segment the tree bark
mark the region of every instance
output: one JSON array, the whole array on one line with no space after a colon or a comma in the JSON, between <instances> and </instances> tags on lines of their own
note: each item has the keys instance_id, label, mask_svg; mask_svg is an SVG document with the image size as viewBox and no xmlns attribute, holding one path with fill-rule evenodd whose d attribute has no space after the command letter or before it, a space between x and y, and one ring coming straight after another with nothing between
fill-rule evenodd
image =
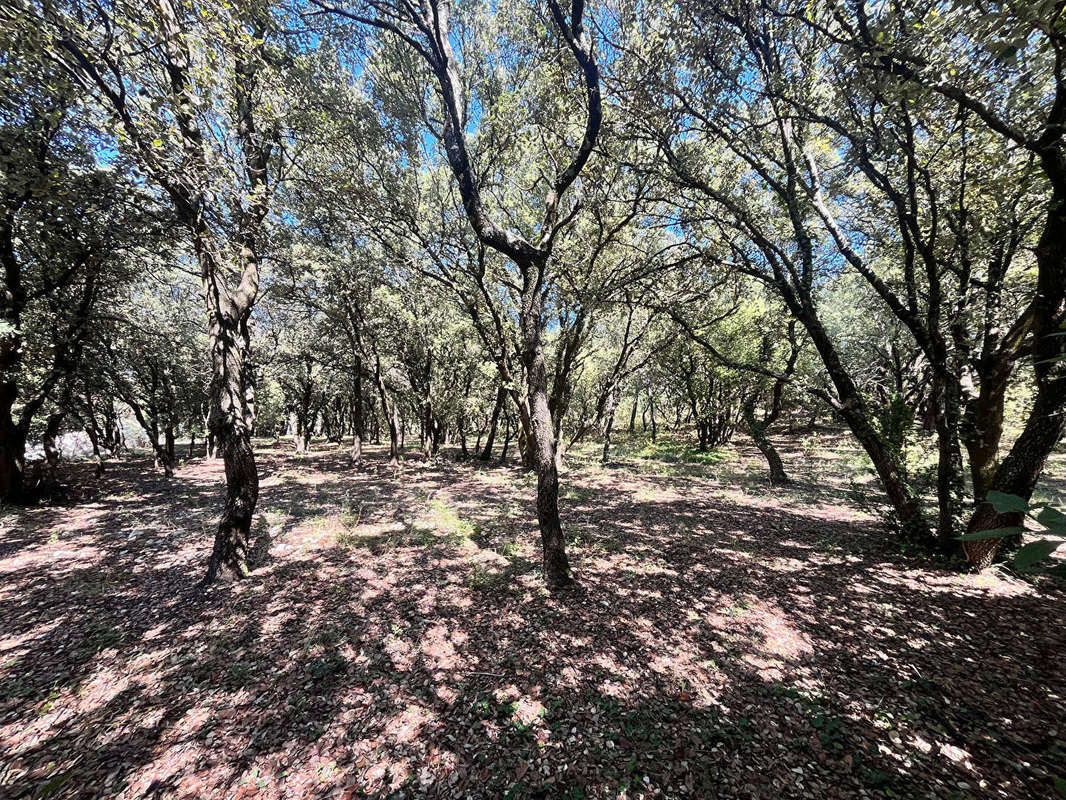
<instances>
[{"instance_id":1,"label":"tree bark","mask_svg":"<svg viewBox=\"0 0 1066 800\"><path fill-rule=\"evenodd\" d=\"M601 463L605 464L609 463L610 454L611 438L616 410L616 399L617 389L612 389L608 394L604 413L603 436L603 443L601 455Z\"/></svg>"},{"instance_id":2,"label":"tree bark","mask_svg":"<svg viewBox=\"0 0 1066 800\"><path fill-rule=\"evenodd\" d=\"M489 425L486 440L482 451L479 457L481 461L486 461L490 460L500 414L506 400L506 391L502 386L498 388L496 400Z\"/></svg>"},{"instance_id":3,"label":"tree bark","mask_svg":"<svg viewBox=\"0 0 1066 800\"><path fill-rule=\"evenodd\" d=\"M389 403L386 387L381 371L380 357L375 354L375 379L383 414L389 428L390 448L390 466L398 466L400 462L400 431L396 402Z\"/></svg>"},{"instance_id":4,"label":"tree bark","mask_svg":"<svg viewBox=\"0 0 1066 800\"><path fill-rule=\"evenodd\" d=\"M361 462L363 441L365 434L362 400L362 367L361 360L357 355L353 375L353 398L351 411L353 432L353 441L351 453L351 460L357 464Z\"/></svg>"},{"instance_id":5,"label":"tree bark","mask_svg":"<svg viewBox=\"0 0 1066 800\"><path fill-rule=\"evenodd\" d=\"M558 508L558 472L556 460L554 428L549 406L546 369L542 340L544 323L540 282L528 278L522 300L522 313L520 323L523 340L522 356L527 380L527 393L530 403L531 442L537 479L537 517L541 535L543 568L546 582L550 588L560 588L572 583ZM545 268L543 263L527 265L526 274L531 277Z\"/></svg>"},{"instance_id":6,"label":"tree bark","mask_svg":"<svg viewBox=\"0 0 1066 800\"><path fill-rule=\"evenodd\" d=\"M1033 302L1033 360L1036 383L1035 401L1022 432L997 470L989 488L1030 500L1048 457L1061 438L1066 427L1066 337L1061 326L1066 293L1066 156L1052 154L1045 155L1045 168L1056 181L1045 225L1036 249L1038 272L1036 292ZM988 530L1019 525L1020 514L998 515L989 503L981 503L968 522L967 531ZM1000 543L998 538L963 543L963 552L971 566L979 569L988 566L994 558Z\"/></svg>"},{"instance_id":7,"label":"tree bark","mask_svg":"<svg viewBox=\"0 0 1066 800\"><path fill-rule=\"evenodd\" d=\"M252 412L249 402L246 358L249 345L248 309L215 310L210 316L209 329L212 363L211 400L209 426L223 459L226 478L226 500L216 533L212 555L209 562L205 583L213 582L223 567L239 578L247 577L250 527L258 497L259 485L257 469L251 440Z\"/></svg>"},{"instance_id":8,"label":"tree bark","mask_svg":"<svg viewBox=\"0 0 1066 800\"><path fill-rule=\"evenodd\" d=\"M750 436L767 461L771 486L788 486L791 482L784 468L783 462L776 448L767 436L767 430L772 422L758 420L755 411L755 392L742 405L745 422Z\"/></svg>"}]
</instances>

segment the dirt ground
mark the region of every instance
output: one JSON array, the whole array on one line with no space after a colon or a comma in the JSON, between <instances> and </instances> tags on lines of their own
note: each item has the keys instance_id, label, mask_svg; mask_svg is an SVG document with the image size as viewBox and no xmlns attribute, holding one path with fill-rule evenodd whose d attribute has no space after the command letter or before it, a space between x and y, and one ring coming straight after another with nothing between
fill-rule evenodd
<instances>
[{"instance_id":1,"label":"dirt ground","mask_svg":"<svg viewBox=\"0 0 1066 800\"><path fill-rule=\"evenodd\" d=\"M354 468L344 450L318 443L306 458L267 441L257 451L262 481L252 577L199 591L222 490L222 464L192 458L168 484L144 458L114 463L99 481L80 463L66 477L87 487L78 503L7 511L0 518L0 797L268 798L1053 797L1066 790L1066 592L1002 573L961 574L901 552L867 506L877 499L853 452L839 442L806 438L785 447L796 487L770 490L754 453L742 448L705 456L645 441L624 446L614 464L600 468L589 453L574 453L563 479L562 511L578 587L552 595L541 588L531 478L512 466L446 459L389 469L379 447ZM1053 466L1053 489L1066 474L1061 459Z\"/></svg>"}]
</instances>

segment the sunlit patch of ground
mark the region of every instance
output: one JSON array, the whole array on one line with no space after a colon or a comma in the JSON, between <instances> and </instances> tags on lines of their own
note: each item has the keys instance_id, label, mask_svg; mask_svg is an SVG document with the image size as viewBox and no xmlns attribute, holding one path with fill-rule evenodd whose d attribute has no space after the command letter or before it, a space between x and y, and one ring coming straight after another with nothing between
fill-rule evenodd
<instances>
[{"instance_id":1,"label":"sunlit patch of ground","mask_svg":"<svg viewBox=\"0 0 1066 800\"><path fill-rule=\"evenodd\" d=\"M142 459L114 465L99 482L77 467L90 492L80 505L8 511L0 520L0 797L200 798L381 797L1052 797L1066 770L1064 595L1061 590L996 574L962 575L897 553L874 513L879 500L860 457L840 438L821 433L782 441L793 487L769 489L757 453L739 446L701 455L675 437L622 441L610 466L600 466L594 448L571 452L560 499L579 587L552 595L541 587L531 476L497 463L410 460L391 470L377 447L355 468L341 449L319 444L303 458L272 442L258 448L262 480L252 578L198 592L222 487L221 464L193 459L167 484ZM1060 458L1052 464L1049 492L1061 485Z\"/></svg>"}]
</instances>

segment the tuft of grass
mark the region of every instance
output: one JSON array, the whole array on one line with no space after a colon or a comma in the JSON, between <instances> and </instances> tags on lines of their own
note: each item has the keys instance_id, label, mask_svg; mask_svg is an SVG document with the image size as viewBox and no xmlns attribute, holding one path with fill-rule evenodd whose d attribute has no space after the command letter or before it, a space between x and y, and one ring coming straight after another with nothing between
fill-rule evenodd
<instances>
[{"instance_id":1,"label":"tuft of grass","mask_svg":"<svg viewBox=\"0 0 1066 800\"><path fill-rule=\"evenodd\" d=\"M432 527L424 533L440 532L431 538L438 541L442 539L451 544L457 544L464 540L472 539L477 532L474 524L462 518L455 510L439 499L434 499L428 503L427 520ZM432 540L426 543L433 544Z\"/></svg>"}]
</instances>

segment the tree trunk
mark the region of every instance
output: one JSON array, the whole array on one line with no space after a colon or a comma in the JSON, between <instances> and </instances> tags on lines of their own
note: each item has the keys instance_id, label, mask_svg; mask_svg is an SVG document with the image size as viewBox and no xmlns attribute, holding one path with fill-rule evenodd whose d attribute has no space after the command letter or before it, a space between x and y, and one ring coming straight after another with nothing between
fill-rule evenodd
<instances>
[{"instance_id":1,"label":"tree trunk","mask_svg":"<svg viewBox=\"0 0 1066 800\"><path fill-rule=\"evenodd\" d=\"M57 443L57 439L60 433L62 424L66 416L66 411L60 410L48 417L42 440L45 459L44 463L43 482L46 486L57 486L57 476L58 465L61 455Z\"/></svg>"},{"instance_id":2,"label":"tree trunk","mask_svg":"<svg viewBox=\"0 0 1066 800\"><path fill-rule=\"evenodd\" d=\"M16 377L21 359L19 352L21 337L16 333L0 334L0 501L11 503L20 502L23 496L24 484L25 436L15 423L13 417L13 407L17 397Z\"/></svg>"},{"instance_id":3,"label":"tree trunk","mask_svg":"<svg viewBox=\"0 0 1066 800\"><path fill-rule=\"evenodd\" d=\"M362 404L362 373L361 360L356 356L356 365L353 377L353 399L351 412L353 432L353 443L351 453L351 458L354 463L360 463L362 459L362 447L365 434Z\"/></svg>"},{"instance_id":4,"label":"tree trunk","mask_svg":"<svg viewBox=\"0 0 1066 800\"><path fill-rule=\"evenodd\" d=\"M508 452L512 436L512 428L510 420L510 416L505 410L504 415L505 426L504 431L505 437L500 459L501 463L506 464L508 455Z\"/></svg>"},{"instance_id":5,"label":"tree trunk","mask_svg":"<svg viewBox=\"0 0 1066 800\"><path fill-rule=\"evenodd\" d=\"M170 473L167 477L172 477L174 468L177 462L175 443L175 432L172 424L168 422L165 427L164 434L165 449L167 462L170 466Z\"/></svg>"},{"instance_id":6,"label":"tree trunk","mask_svg":"<svg viewBox=\"0 0 1066 800\"><path fill-rule=\"evenodd\" d=\"M1062 404L1055 397L1039 397L1023 431L998 469L991 488L1000 492L1030 499L1050 452L1062 437L1066 418L1062 411ZM967 524L967 531L979 531L1020 525L1021 514L998 514L989 503L981 503ZM971 566L980 569L991 565L1001 540L996 539L963 542L963 552Z\"/></svg>"},{"instance_id":7,"label":"tree trunk","mask_svg":"<svg viewBox=\"0 0 1066 800\"><path fill-rule=\"evenodd\" d=\"M487 436L484 447L479 457L482 461L486 461L490 460L500 414L506 400L506 391L502 386L498 388L496 400L490 421Z\"/></svg>"},{"instance_id":8,"label":"tree trunk","mask_svg":"<svg viewBox=\"0 0 1066 800\"><path fill-rule=\"evenodd\" d=\"M384 418L388 423L390 442L390 466L397 466L400 461L400 438L401 434L397 410L395 401L390 404L387 396L387 392L381 372L380 358L375 355L375 379Z\"/></svg>"},{"instance_id":9,"label":"tree trunk","mask_svg":"<svg viewBox=\"0 0 1066 800\"><path fill-rule=\"evenodd\" d=\"M246 358L249 342L246 313L239 315L216 311L211 314L209 330L212 367L209 425L223 459L226 478L226 501L216 534L205 583L213 582L223 567L239 578L247 576L250 527L258 497L259 482L251 439L252 411L249 402Z\"/></svg>"},{"instance_id":10,"label":"tree trunk","mask_svg":"<svg viewBox=\"0 0 1066 800\"><path fill-rule=\"evenodd\" d=\"M1066 297L1066 161L1058 150L1052 149L1041 155L1045 170L1056 179L1047 217L1036 250L1038 269L1036 292L1032 305L1033 364L1036 381L1036 397L1023 431L997 470L989 488L1030 500L1048 457L1063 435L1066 421L1066 339L1061 328L1061 316ZM967 531L988 530L1019 525L1020 514L998 515L989 503L981 503L967 524ZM970 564L978 569L988 566L994 558L1001 540L987 539L963 543L963 552Z\"/></svg>"},{"instance_id":11,"label":"tree trunk","mask_svg":"<svg viewBox=\"0 0 1066 800\"><path fill-rule=\"evenodd\" d=\"M94 474L97 478L104 474L105 466L100 444L100 438L97 425L94 419L90 419L83 427L90 441L93 451L93 455L96 465Z\"/></svg>"},{"instance_id":12,"label":"tree trunk","mask_svg":"<svg viewBox=\"0 0 1066 800\"><path fill-rule=\"evenodd\" d=\"M23 469L25 454L25 439L12 420L9 413L0 409L0 499L7 503L16 503L22 501L24 489L24 478ZM6 403L6 398L0 398L0 405Z\"/></svg>"},{"instance_id":13,"label":"tree trunk","mask_svg":"<svg viewBox=\"0 0 1066 800\"><path fill-rule=\"evenodd\" d=\"M616 397L617 391L613 389L608 393L606 407L604 411L603 438L603 444L601 456L601 463L605 464L609 463L610 454L611 436L616 410Z\"/></svg>"},{"instance_id":14,"label":"tree trunk","mask_svg":"<svg viewBox=\"0 0 1066 800\"><path fill-rule=\"evenodd\" d=\"M973 488L973 496L978 499L984 498L995 475L1003 429L1005 396L1011 372L1010 365L1007 361L982 377L977 397L967 405L962 427L963 442L966 448Z\"/></svg>"},{"instance_id":15,"label":"tree trunk","mask_svg":"<svg viewBox=\"0 0 1066 800\"><path fill-rule=\"evenodd\" d=\"M771 486L780 486L789 485L791 482L784 468L782 460L776 448L767 436L767 431L769 424L758 420L755 413L755 394L743 403L742 409L749 434L767 461Z\"/></svg>"},{"instance_id":16,"label":"tree trunk","mask_svg":"<svg viewBox=\"0 0 1066 800\"><path fill-rule=\"evenodd\" d=\"M560 588L572 583L558 508L558 470L556 465L554 428L549 406L546 369L542 343L543 325L540 288L535 284L523 296L521 326L523 341L523 361L525 366L528 395L534 464L537 474L537 517L541 535L543 567L546 582L550 588ZM535 267L542 271L543 265Z\"/></svg>"}]
</instances>

